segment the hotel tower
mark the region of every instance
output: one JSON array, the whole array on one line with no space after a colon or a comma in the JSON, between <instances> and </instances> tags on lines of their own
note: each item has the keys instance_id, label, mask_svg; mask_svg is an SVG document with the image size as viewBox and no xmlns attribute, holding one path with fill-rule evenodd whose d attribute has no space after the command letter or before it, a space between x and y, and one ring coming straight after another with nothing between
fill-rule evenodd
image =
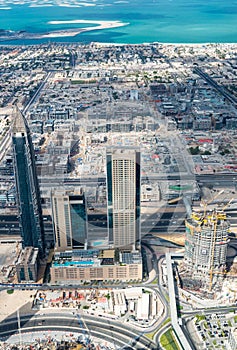
<instances>
[{"instance_id":1,"label":"hotel tower","mask_svg":"<svg viewBox=\"0 0 237 350\"><path fill-rule=\"evenodd\" d=\"M106 159L107 167L107 190L108 212L109 245L112 247L128 250L134 250L139 249L140 245L140 181L141 177L140 170L140 152L137 148L129 147L113 147L107 149Z\"/></svg>"}]
</instances>

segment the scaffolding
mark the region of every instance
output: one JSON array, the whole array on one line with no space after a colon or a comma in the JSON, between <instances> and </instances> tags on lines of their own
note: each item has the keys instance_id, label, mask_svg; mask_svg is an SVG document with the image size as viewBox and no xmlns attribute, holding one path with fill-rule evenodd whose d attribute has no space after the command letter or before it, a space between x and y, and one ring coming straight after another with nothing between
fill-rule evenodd
<instances>
[{"instance_id":1,"label":"scaffolding","mask_svg":"<svg viewBox=\"0 0 237 350\"><path fill-rule=\"evenodd\" d=\"M215 274L225 270L227 249L229 228L229 224L226 219L225 208L230 204L231 200L222 210L213 210L212 212L208 212L204 206L204 212L192 212L190 219L186 219L186 230L185 253L185 259L186 263L191 269L194 276L199 276L208 277L209 287L209 291L211 291L213 286L213 277Z\"/></svg>"}]
</instances>

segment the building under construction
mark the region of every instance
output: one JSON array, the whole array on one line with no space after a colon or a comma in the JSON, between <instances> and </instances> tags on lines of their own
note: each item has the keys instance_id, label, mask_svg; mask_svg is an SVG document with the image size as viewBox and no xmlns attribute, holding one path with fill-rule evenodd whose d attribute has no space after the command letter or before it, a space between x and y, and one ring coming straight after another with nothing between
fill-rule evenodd
<instances>
[{"instance_id":1,"label":"building under construction","mask_svg":"<svg viewBox=\"0 0 237 350\"><path fill-rule=\"evenodd\" d=\"M185 247L184 264L186 268L193 277L195 279L199 279L203 286L207 288L211 291L214 284L214 276L221 276L225 273L228 239L229 223L226 219L226 215L223 210L215 210L207 213L205 209L203 213L192 212L191 217L186 220L186 232Z\"/></svg>"}]
</instances>

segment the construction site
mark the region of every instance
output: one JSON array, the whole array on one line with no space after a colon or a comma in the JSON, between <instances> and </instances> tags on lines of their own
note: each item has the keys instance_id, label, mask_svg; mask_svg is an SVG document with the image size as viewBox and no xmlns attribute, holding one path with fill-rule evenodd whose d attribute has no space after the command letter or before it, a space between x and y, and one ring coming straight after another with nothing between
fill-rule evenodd
<instances>
[{"instance_id":1,"label":"construction site","mask_svg":"<svg viewBox=\"0 0 237 350\"><path fill-rule=\"evenodd\" d=\"M227 204L222 207L215 205L210 205L214 200L224 192L220 191L209 201L202 201L200 207L192 211L190 216L186 219L185 224L186 229L185 236L185 248L183 261L179 264L178 271L180 286L184 289L197 292L206 297L215 298L219 292L221 292L224 280L233 280L237 277L236 270L236 264L234 256L232 260L228 259L228 251L231 234L230 225L225 211L233 200L232 198Z\"/></svg>"},{"instance_id":2,"label":"construction site","mask_svg":"<svg viewBox=\"0 0 237 350\"><path fill-rule=\"evenodd\" d=\"M38 338L33 341L29 341L29 344L24 344L24 345L17 343L9 345L8 343L0 343L1 349L6 350L84 350L88 349L95 350L113 350L109 345L102 345L90 343L91 344L86 344L82 336L74 337L70 337L66 340L61 340L55 339L49 336L44 339Z\"/></svg>"}]
</instances>

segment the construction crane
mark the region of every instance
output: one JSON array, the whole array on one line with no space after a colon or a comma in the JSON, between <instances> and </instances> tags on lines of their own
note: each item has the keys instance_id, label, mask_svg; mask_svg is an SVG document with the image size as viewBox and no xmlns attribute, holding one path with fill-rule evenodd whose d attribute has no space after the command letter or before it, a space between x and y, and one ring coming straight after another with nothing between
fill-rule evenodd
<instances>
[{"instance_id":1,"label":"construction crane","mask_svg":"<svg viewBox=\"0 0 237 350\"><path fill-rule=\"evenodd\" d=\"M214 225L213 237L211 251L210 267L209 276L209 291L213 290L212 289L213 282L214 264L214 258L215 252L216 240L217 226L218 220L224 220L226 217L224 213L224 211L230 204L233 200L235 198L231 198L229 202L219 211L215 211L212 215L211 219Z\"/></svg>"},{"instance_id":2,"label":"construction crane","mask_svg":"<svg viewBox=\"0 0 237 350\"><path fill-rule=\"evenodd\" d=\"M231 204L234 199L235 198L231 198L229 202L222 208L222 211L226 211L224 210Z\"/></svg>"},{"instance_id":3,"label":"construction crane","mask_svg":"<svg viewBox=\"0 0 237 350\"><path fill-rule=\"evenodd\" d=\"M204 210L203 215L204 219L206 215L207 206L212 202L224 192L224 190L219 191L214 197L213 197L208 201L207 202L202 200L200 204L202 207L203 205Z\"/></svg>"},{"instance_id":4,"label":"construction crane","mask_svg":"<svg viewBox=\"0 0 237 350\"><path fill-rule=\"evenodd\" d=\"M209 276L209 291L213 290L212 289L213 279L214 262L215 248L216 239L217 223L217 218L215 218L214 221L214 228L212 244L211 251L210 267Z\"/></svg>"}]
</instances>

